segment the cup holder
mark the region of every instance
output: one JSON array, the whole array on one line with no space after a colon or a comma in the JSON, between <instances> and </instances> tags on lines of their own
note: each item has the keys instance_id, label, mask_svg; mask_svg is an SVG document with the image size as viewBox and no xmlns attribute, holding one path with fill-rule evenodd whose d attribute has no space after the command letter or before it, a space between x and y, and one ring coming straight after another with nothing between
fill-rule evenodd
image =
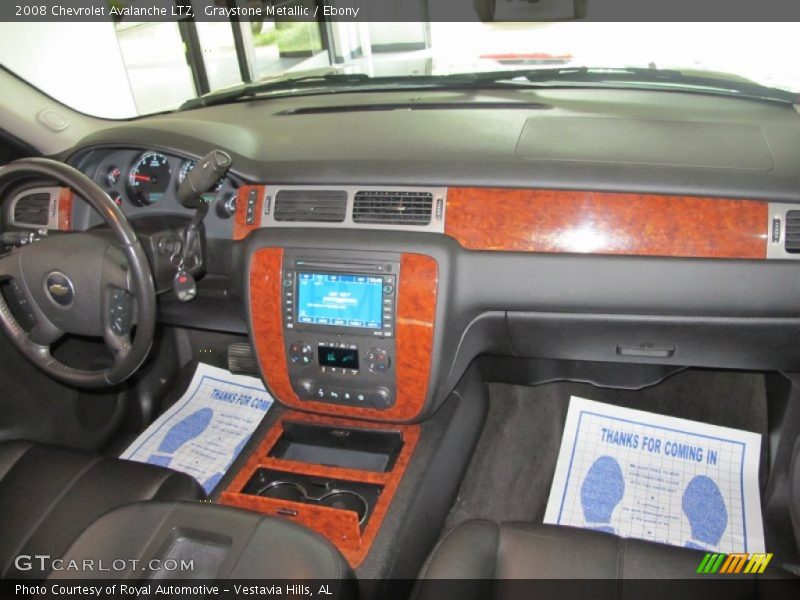
<instances>
[{"instance_id":1,"label":"cup holder","mask_svg":"<svg viewBox=\"0 0 800 600\"><path fill-rule=\"evenodd\" d=\"M256 492L255 495L277 499L298 502L305 502L308 498L304 489L298 484L282 481L275 481L268 484Z\"/></svg>"},{"instance_id":2,"label":"cup holder","mask_svg":"<svg viewBox=\"0 0 800 600\"><path fill-rule=\"evenodd\" d=\"M381 485L341 480L272 470L262 468L257 471L245 487L242 493L283 501L322 506L329 508L354 512L357 516L360 527L365 526L383 488Z\"/></svg>"},{"instance_id":3,"label":"cup holder","mask_svg":"<svg viewBox=\"0 0 800 600\"><path fill-rule=\"evenodd\" d=\"M358 516L359 524L363 525L369 513L369 504L362 494L348 490L332 489L324 492L319 496L310 495L300 483L285 481L273 481L257 491L256 495L276 499L310 504L314 503L331 508L355 512Z\"/></svg>"}]
</instances>

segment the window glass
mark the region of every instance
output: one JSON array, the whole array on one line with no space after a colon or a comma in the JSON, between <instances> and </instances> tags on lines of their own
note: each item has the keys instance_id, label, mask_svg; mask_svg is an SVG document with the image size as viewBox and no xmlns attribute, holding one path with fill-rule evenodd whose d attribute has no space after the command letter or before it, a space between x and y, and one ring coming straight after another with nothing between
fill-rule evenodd
<instances>
[{"instance_id":1,"label":"window glass","mask_svg":"<svg viewBox=\"0 0 800 600\"><path fill-rule=\"evenodd\" d=\"M605 23L601 22L493 23L368 23L337 21L323 23L282 21L254 23L188 23L180 27L176 23L60 24L39 23L22 26L0 23L0 63L70 107L97 116L121 118L174 109L199 92L190 64L192 54L186 29L195 27L210 91L241 85L243 64L253 81L295 76L322 68L380 76L442 75L465 72L568 67L671 69L724 82L749 82L800 93L800 26L796 23ZM242 56L237 56L236 38L241 35ZM310 3L314 0L289 0L287 5Z\"/></svg>"},{"instance_id":2,"label":"window glass","mask_svg":"<svg viewBox=\"0 0 800 600\"><path fill-rule=\"evenodd\" d=\"M196 26L211 92L212 91L242 83L242 79L237 56L233 34L233 29L229 23L206 22L198 22Z\"/></svg>"},{"instance_id":3,"label":"window glass","mask_svg":"<svg viewBox=\"0 0 800 600\"><path fill-rule=\"evenodd\" d=\"M127 75L132 96L138 114L148 114L176 108L186 99L195 95L195 88L190 69L186 61L184 46L179 31L177 23L119 23L114 25L122 60L122 69ZM71 24L67 26L61 25L65 29L71 29Z\"/></svg>"}]
</instances>

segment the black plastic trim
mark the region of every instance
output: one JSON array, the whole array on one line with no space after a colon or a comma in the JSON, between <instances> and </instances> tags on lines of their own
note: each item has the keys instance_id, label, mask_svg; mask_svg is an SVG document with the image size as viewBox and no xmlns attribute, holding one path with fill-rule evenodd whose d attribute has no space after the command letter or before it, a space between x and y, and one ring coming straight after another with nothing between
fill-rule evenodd
<instances>
[{"instance_id":1,"label":"black plastic trim","mask_svg":"<svg viewBox=\"0 0 800 600\"><path fill-rule=\"evenodd\" d=\"M262 247L325 251L330 258L352 251L414 252L432 256L439 265L439 283L428 404L420 418L424 418L437 408L477 355L486 354L611 362L653 363L730 368L790 369L800 367L800 347L794 341L800 333L800 264L783 261L746 261L489 252L466 251L448 236L419 233L320 230L283 228L254 231L245 241L233 271L246 275L252 253ZM619 344L675 344L678 348L672 357L654 358L618 355ZM242 296L246 298L246 280L241 281Z\"/></svg>"}]
</instances>

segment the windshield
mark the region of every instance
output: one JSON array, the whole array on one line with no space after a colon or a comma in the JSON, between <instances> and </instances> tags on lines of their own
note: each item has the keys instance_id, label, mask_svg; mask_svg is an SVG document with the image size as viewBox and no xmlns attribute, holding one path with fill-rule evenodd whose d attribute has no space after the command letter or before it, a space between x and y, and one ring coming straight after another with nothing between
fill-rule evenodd
<instances>
[{"instance_id":1,"label":"windshield","mask_svg":"<svg viewBox=\"0 0 800 600\"><path fill-rule=\"evenodd\" d=\"M374 77L407 77L567 66L572 67L669 69L726 81L750 82L787 91L800 92L800 36L795 23L614 23L586 22L512 23L451 23L257 22L137 23L124 21L117 23L0 23L0 62L7 69L73 109L98 117L122 119L177 109L189 99L253 82L324 72L362 73Z\"/></svg>"}]
</instances>

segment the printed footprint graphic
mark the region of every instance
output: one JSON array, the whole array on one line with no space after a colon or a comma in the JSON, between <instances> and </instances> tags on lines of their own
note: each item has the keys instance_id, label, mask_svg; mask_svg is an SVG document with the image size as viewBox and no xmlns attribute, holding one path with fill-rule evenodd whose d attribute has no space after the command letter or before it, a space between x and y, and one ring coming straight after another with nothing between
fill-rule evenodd
<instances>
[{"instance_id":1,"label":"printed footprint graphic","mask_svg":"<svg viewBox=\"0 0 800 600\"><path fill-rule=\"evenodd\" d=\"M234 450L232 456L230 463L221 471L214 474L205 481L202 486L208 495L216 486L227 471L230 466L242 450L245 445L250 438L250 435L241 440Z\"/></svg>"},{"instance_id":2,"label":"printed footprint graphic","mask_svg":"<svg viewBox=\"0 0 800 600\"><path fill-rule=\"evenodd\" d=\"M682 499L682 509L690 524L692 540L685 543L685 547L705 550L709 546L717 546L728 524L728 514L724 499L717 484L710 478L704 475L700 475L693 478L686 487Z\"/></svg>"},{"instance_id":3,"label":"printed footprint graphic","mask_svg":"<svg viewBox=\"0 0 800 600\"><path fill-rule=\"evenodd\" d=\"M213 410L209 408L202 408L186 417L174 425L165 435L157 451L148 458L147 463L168 467L175 452L188 442L203 433L210 423L213 416Z\"/></svg>"},{"instance_id":4,"label":"printed footprint graphic","mask_svg":"<svg viewBox=\"0 0 800 600\"><path fill-rule=\"evenodd\" d=\"M614 529L610 524L613 511L623 498L625 486L622 470L617 460L610 456L605 455L597 458L590 468L581 486L580 495L581 503L587 527L593 529L610 533L615 533Z\"/></svg>"}]
</instances>

